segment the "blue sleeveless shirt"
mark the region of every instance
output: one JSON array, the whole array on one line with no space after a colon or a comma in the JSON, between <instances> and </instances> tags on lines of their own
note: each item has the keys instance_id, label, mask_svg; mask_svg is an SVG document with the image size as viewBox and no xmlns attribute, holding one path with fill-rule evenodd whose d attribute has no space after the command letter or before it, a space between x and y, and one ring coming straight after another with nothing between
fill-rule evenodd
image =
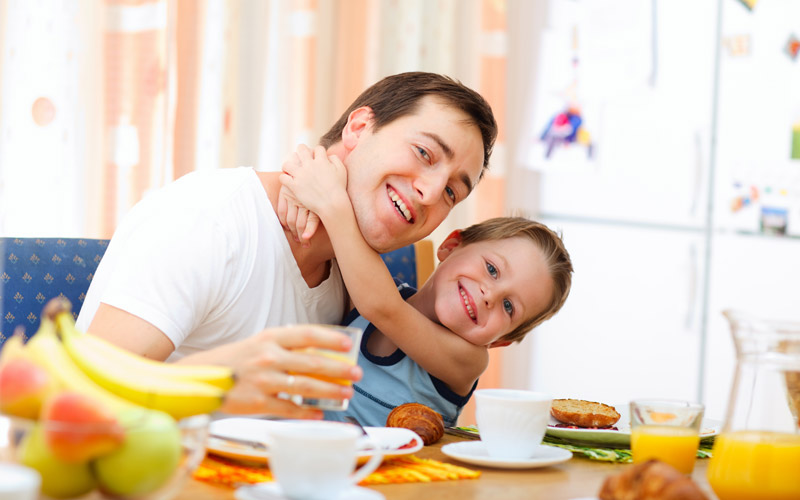
<instances>
[{"instance_id":1,"label":"blue sleeveless shirt","mask_svg":"<svg viewBox=\"0 0 800 500\"><path fill-rule=\"evenodd\" d=\"M354 308L343 323L364 329L358 360L364 374L362 380L354 385L354 394L346 411L326 411L323 416L327 420L344 421L344 416L352 416L365 426L385 426L388 415L396 406L412 402L425 404L441 414L443 418L445 426L455 426L458 417L477 385L477 380L467 396L462 396L455 393L443 382L427 372L402 351L398 349L388 356L374 356L367 351L367 342L376 328ZM405 283L398 282L398 289L405 300L417 291Z\"/></svg>"}]
</instances>

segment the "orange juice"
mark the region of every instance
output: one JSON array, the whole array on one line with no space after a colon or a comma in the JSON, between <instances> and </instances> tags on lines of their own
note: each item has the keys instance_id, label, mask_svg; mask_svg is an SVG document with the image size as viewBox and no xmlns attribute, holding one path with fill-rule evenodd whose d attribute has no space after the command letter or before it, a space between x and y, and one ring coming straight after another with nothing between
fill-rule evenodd
<instances>
[{"instance_id":1,"label":"orange juice","mask_svg":"<svg viewBox=\"0 0 800 500\"><path fill-rule=\"evenodd\" d=\"M709 483L720 500L787 500L800 498L800 435L761 431L740 431L717 436L715 442L707 474Z\"/></svg>"},{"instance_id":2,"label":"orange juice","mask_svg":"<svg viewBox=\"0 0 800 500\"><path fill-rule=\"evenodd\" d=\"M645 425L639 425L632 429L631 436L631 448L634 463L643 462L650 459L657 459L672 465L683 473L690 474L693 469L699 444L699 438L698 431L691 428L671 426Z\"/></svg>"},{"instance_id":3,"label":"orange juice","mask_svg":"<svg viewBox=\"0 0 800 500\"><path fill-rule=\"evenodd\" d=\"M355 360L352 359L348 353L331 351L314 348L306 348L298 351L318 355L325 357L351 365L355 365ZM352 385L352 380L312 375L308 375L310 377L325 381L342 385Z\"/></svg>"}]
</instances>

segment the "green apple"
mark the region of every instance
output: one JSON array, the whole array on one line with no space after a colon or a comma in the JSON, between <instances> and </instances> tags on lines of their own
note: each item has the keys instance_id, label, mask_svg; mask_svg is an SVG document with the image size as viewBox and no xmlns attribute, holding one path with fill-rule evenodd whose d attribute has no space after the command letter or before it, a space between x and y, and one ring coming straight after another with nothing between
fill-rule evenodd
<instances>
[{"instance_id":1,"label":"green apple","mask_svg":"<svg viewBox=\"0 0 800 500\"><path fill-rule=\"evenodd\" d=\"M170 479L181 460L182 450L180 431L174 419L166 413L154 410L133 410L122 411L118 417L125 430L125 441L118 449L93 461L95 475L102 491L119 496L135 496L142 495L155 491Z\"/></svg>"},{"instance_id":2,"label":"green apple","mask_svg":"<svg viewBox=\"0 0 800 500\"><path fill-rule=\"evenodd\" d=\"M20 444L19 457L19 462L34 469L42 475L41 492L53 498L68 498L77 497L89 492L95 487L96 483L88 462L80 463L67 463L56 458L47 446L44 433L41 424L36 424L30 432L25 436Z\"/></svg>"}]
</instances>

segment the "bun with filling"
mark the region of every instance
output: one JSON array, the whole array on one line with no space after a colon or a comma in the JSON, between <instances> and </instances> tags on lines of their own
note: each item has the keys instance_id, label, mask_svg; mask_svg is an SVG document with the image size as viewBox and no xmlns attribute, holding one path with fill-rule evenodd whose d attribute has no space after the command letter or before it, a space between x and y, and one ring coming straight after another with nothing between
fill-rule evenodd
<instances>
[{"instance_id":1,"label":"bun with filling","mask_svg":"<svg viewBox=\"0 0 800 500\"><path fill-rule=\"evenodd\" d=\"M613 426L620 419L620 415L614 407L602 403L573 399L554 399L551 408L551 415L556 419L564 423L581 427L595 427L600 428Z\"/></svg>"}]
</instances>

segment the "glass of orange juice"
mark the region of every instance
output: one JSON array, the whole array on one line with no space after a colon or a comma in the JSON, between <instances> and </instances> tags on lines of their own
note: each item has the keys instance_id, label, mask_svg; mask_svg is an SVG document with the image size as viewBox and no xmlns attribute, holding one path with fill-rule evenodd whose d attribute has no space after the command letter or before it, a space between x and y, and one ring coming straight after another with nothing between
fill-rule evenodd
<instances>
[{"instance_id":1,"label":"glass of orange juice","mask_svg":"<svg viewBox=\"0 0 800 500\"><path fill-rule=\"evenodd\" d=\"M630 402L631 448L634 463L655 459L668 463L685 474L692 474L700 439L699 433L704 411L702 404L683 401L667 400L641 399Z\"/></svg>"},{"instance_id":2,"label":"glass of orange juice","mask_svg":"<svg viewBox=\"0 0 800 500\"><path fill-rule=\"evenodd\" d=\"M352 342L350 350L346 352L323 349L314 347L303 349L303 352L322 356L353 365L357 364L363 330L361 328L335 325L313 325L320 327L330 328L349 337ZM295 394L289 394L284 396L299 405L323 410L338 411L343 411L347 409L349 404L348 400L316 398L310 398ZM315 378L342 385L351 385L352 381L344 379L339 379L317 376Z\"/></svg>"}]
</instances>

